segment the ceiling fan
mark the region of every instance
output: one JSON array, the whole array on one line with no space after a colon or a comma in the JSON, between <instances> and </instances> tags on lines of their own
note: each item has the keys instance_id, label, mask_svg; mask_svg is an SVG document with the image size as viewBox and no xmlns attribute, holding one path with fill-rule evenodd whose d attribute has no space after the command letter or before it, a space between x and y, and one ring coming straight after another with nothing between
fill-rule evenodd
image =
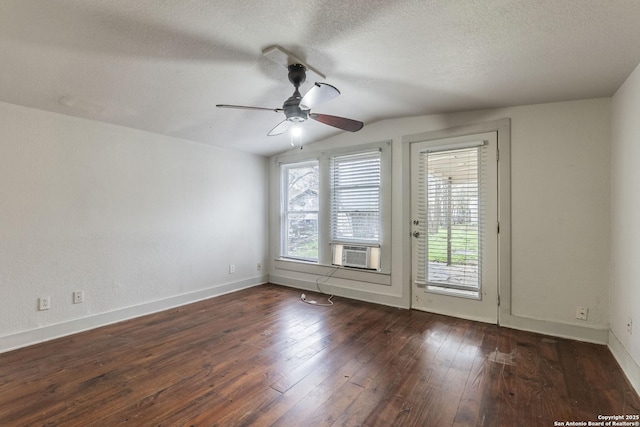
<instances>
[{"instance_id":1,"label":"ceiling fan","mask_svg":"<svg viewBox=\"0 0 640 427\"><path fill-rule=\"evenodd\" d=\"M286 100L281 108L269 108L222 104L215 105L219 108L226 108L271 111L278 113L283 112L286 118L272 129L267 136L272 136L281 134L287 131L292 126L297 123L301 123L310 118L319 122L347 131L354 132L358 131L363 128L363 123L359 121L347 118L323 114L312 113L311 109L326 102L340 95L340 91L333 86L325 83L315 83L313 87L307 91L303 98L299 91L300 85L305 82L306 76L306 67L301 64L290 64L288 67L288 78L295 88L293 95Z\"/></svg>"}]
</instances>

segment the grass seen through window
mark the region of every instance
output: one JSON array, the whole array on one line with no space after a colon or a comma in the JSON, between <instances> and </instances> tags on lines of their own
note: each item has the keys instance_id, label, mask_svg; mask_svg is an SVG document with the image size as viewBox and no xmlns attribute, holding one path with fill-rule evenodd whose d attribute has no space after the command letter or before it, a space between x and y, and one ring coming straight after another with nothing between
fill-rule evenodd
<instances>
[{"instance_id":1,"label":"grass seen through window","mask_svg":"<svg viewBox=\"0 0 640 427\"><path fill-rule=\"evenodd\" d=\"M462 225L453 225L451 232L451 260L452 264L477 263L478 259L478 231L476 226ZM447 262L447 228L440 228L436 233L429 233L428 238L428 259L432 262Z\"/></svg>"}]
</instances>

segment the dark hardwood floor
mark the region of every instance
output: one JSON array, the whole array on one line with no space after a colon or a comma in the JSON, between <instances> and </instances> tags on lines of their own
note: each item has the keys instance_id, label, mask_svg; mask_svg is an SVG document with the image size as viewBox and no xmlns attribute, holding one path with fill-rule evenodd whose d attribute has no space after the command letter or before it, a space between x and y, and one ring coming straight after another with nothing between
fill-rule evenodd
<instances>
[{"instance_id":1,"label":"dark hardwood floor","mask_svg":"<svg viewBox=\"0 0 640 427\"><path fill-rule=\"evenodd\" d=\"M332 307L311 306L300 301L300 291L272 285L265 285L0 355L0 426L112 426L116 425L209 426L253 425L262 426L553 426L555 421L597 421L597 415L640 414L640 401L606 347L550 337L421 312L397 309L338 298Z\"/></svg>"}]
</instances>

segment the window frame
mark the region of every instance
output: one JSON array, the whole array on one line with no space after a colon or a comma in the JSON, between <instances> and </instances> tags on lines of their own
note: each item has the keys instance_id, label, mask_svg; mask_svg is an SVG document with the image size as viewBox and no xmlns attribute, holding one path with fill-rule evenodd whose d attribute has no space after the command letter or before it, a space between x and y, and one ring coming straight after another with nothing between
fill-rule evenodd
<instances>
[{"instance_id":1,"label":"window frame","mask_svg":"<svg viewBox=\"0 0 640 427\"><path fill-rule=\"evenodd\" d=\"M391 219L392 147L390 139L377 142L320 150L314 150L289 152L275 158L277 174L279 180L278 203L278 229L274 231L278 237L277 260L294 263L301 262L308 264L329 267L337 267L332 265L331 236L331 204L330 159L337 156L370 152L378 149L381 153L380 214L380 233L379 244L361 242L364 245L381 247L381 260L380 271L376 272L366 271L367 273L389 275L391 271ZM291 167L295 164L301 164L315 160L319 162L319 198L318 231L319 260L315 261L302 260L284 256L283 237L285 232L283 220L283 205L284 201L282 189L283 182L282 175L283 167ZM338 267L340 268L355 270L349 267ZM295 270L295 266L290 267Z\"/></svg>"},{"instance_id":2,"label":"window frame","mask_svg":"<svg viewBox=\"0 0 640 427\"><path fill-rule=\"evenodd\" d=\"M421 194L417 204L425 207L420 220L422 233L426 236L424 240L418 240L418 245L423 245L422 250L418 249L418 253L424 253L424 266L423 277L416 277L417 282L423 283L426 291L437 293L443 293L475 299L482 299L482 281L483 241L488 237L483 231L486 213L484 207L487 188L484 176L488 163L489 152L487 142L482 140L463 143L435 146L420 153L419 162L419 168L420 174L424 174L424 181L419 186ZM466 284L461 285L445 281L439 281L432 276L431 267L433 266L431 256L430 238L431 234L428 229L431 215L430 198L432 188L431 184L433 176L428 166L431 158L436 161L446 162L446 166L454 167L459 169L459 165L453 165L456 161L448 158L466 154L470 153L474 159L465 171L475 169L474 175L475 179L474 195L477 201L476 224L477 241L476 246L477 268L476 285ZM468 272L472 277L474 268L463 264L460 269L465 277ZM452 218L452 213L449 207L449 211L440 214L446 217ZM447 265L460 267L459 263L448 260ZM447 236L447 241L456 240L460 237ZM446 253L448 258L451 253Z\"/></svg>"},{"instance_id":3,"label":"window frame","mask_svg":"<svg viewBox=\"0 0 640 427\"><path fill-rule=\"evenodd\" d=\"M317 210L289 210L289 204L288 173L291 169L312 167L317 166L320 175L320 167L318 159L311 159L300 162L294 162L281 165L280 171L281 199L280 211L281 215L280 231L280 240L281 256L286 259L306 261L309 262L318 262L320 258L320 249L318 246L318 254L317 258L310 258L301 256L297 256L288 253L288 241L289 219L291 214L316 214L316 238L319 247L319 241L320 229L319 225L320 221L320 206L319 199ZM320 197L320 185L317 186L318 198Z\"/></svg>"},{"instance_id":4,"label":"window frame","mask_svg":"<svg viewBox=\"0 0 640 427\"><path fill-rule=\"evenodd\" d=\"M329 234L331 243L368 246L380 246L382 235L382 154L381 149L373 149L371 150L365 150L354 153L340 154L334 154L329 157L330 169L329 167L330 183L330 204L329 208L330 224ZM341 210L335 206L340 201L336 196L336 178L335 165L336 159L361 155L370 155L376 153L379 167L380 180L374 185L365 186L360 184L341 185L338 190L351 190L357 193L366 188L370 189L375 187L377 190L377 231L377 238L373 239L369 239L357 237L347 237L338 235L339 221L337 216Z\"/></svg>"}]
</instances>

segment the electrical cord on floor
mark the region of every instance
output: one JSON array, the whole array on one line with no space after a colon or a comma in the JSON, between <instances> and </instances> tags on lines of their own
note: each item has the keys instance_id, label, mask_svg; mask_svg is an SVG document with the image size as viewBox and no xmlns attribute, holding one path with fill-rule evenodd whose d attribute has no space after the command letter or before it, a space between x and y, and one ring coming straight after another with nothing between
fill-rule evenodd
<instances>
[{"instance_id":1,"label":"electrical cord on floor","mask_svg":"<svg viewBox=\"0 0 640 427\"><path fill-rule=\"evenodd\" d=\"M301 294L301 300L308 304L320 306L332 306L333 302L332 300L334 296L333 294L329 296L326 303L320 303L314 300L307 300L305 294ZM333 270L323 276L316 278L316 286L319 293L325 294L320 287L320 280L324 278L324 281L321 283L326 283L335 273L339 269L336 266Z\"/></svg>"},{"instance_id":2,"label":"electrical cord on floor","mask_svg":"<svg viewBox=\"0 0 640 427\"><path fill-rule=\"evenodd\" d=\"M332 295L328 298L327 303L318 303L317 301L313 300L308 300L307 301L305 293L301 295L301 300L306 303L311 305L324 306L332 306L333 304L332 298L335 297Z\"/></svg>"}]
</instances>

